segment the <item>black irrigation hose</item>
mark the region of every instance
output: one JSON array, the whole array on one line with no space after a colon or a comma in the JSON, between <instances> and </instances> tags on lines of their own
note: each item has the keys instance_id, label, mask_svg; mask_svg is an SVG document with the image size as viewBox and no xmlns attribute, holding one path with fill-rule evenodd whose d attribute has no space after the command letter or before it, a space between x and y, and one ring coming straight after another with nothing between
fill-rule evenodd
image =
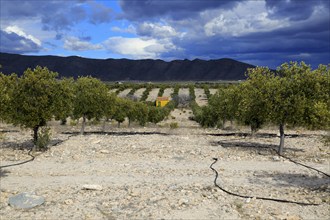
<instances>
[{"instance_id":1,"label":"black irrigation hose","mask_svg":"<svg viewBox=\"0 0 330 220\"><path fill-rule=\"evenodd\" d=\"M289 160L289 161L302 166L312 170L317 171L317 172L322 174L330 178L330 175L324 172L317 169L301 163L293 160L291 158L284 156L280 154L275 150L273 149L279 156L284 158L288 160Z\"/></svg>"},{"instance_id":2,"label":"black irrigation hose","mask_svg":"<svg viewBox=\"0 0 330 220\"><path fill-rule=\"evenodd\" d=\"M35 159L35 155L34 157L31 153L33 149L33 147L29 150L28 155L32 157L32 158L26 161L25 161L18 163L8 165L0 166L0 169L4 168L9 167L20 165L33 161Z\"/></svg>"},{"instance_id":3,"label":"black irrigation hose","mask_svg":"<svg viewBox=\"0 0 330 220\"><path fill-rule=\"evenodd\" d=\"M33 149L33 147L29 150L28 155L32 157L31 159L18 163L12 164L1 166L0 165L0 169L8 167L16 166L21 165L26 163L31 162L35 159L35 155L34 157L31 153ZM60 142L56 143L50 146L52 147L58 145L60 143L61 143L63 142ZM77 136L75 135L71 135L65 140L69 140L72 136Z\"/></svg>"},{"instance_id":4,"label":"black irrigation hose","mask_svg":"<svg viewBox=\"0 0 330 220\"><path fill-rule=\"evenodd\" d=\"M275 149L271 148L271 150L272 150L279 156L290 161L291 162L296 163L294 164L300 165L309 169L313 170L326 176L330 178L330 175L324 172L317 169L301 163L293 160L290 158L280 154ZM240 139L231 139L234 140L242 140ZM267 149L269 148L265 147L263 148L267 148Z\"/></svg>"},{"instance_id":5,"label":"black irrigation hose","mask_svg":"<svg viewBox=\"0 0 330 220\"><path fill-rule=\"evenodd\" d=\"M289 203L301 205L308 206L317 206L321 204L310 203L306 203L298 202L282 199L271 198L263 197L257 197L242 195L235 193L229 191L223 188L217 184L218 172L212 167L218 160L218 158L213 158L214 162L210 165L210 169L211 169L215 172L216 176L214 180L214 185L221 190L227 193L228 194L239 197L244 198L251 198L249 199L255 198L261 200L275 201L276 202Z\"/></svg>"}]
</instances>

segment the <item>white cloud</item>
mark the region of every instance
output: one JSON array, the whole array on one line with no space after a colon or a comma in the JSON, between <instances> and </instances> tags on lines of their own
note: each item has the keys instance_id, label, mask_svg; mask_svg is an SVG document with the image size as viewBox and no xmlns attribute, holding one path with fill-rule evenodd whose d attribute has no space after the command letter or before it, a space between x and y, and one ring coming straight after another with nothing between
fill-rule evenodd
<instances>
[{"instance_id":1,"label":"white cloud","mask_svg":"<svg viewBox=\"0 0 330 220\"><path fill-rule=\"evenodd\" d=\"M64 41L64 49L75 51L79 51L94 50L98 50L102 49L102 46L98 44L93 44L89 42L80 40L79 38L75 37L66 37Z\"/></svg>"},{"instance_id":2,"label":"white cloud","mask_svg":"<svg viewBox=\"0 0 330 220\"><path fill-rule=\"evenodd\" d=\"M25 33L22 29L17 26L9 26L5 28L4 31L9 34L12 33L14 33L19 36L30 40L34 43L39 46L41 46L41 41L37 38L29 34Z\"/></svg>"},{"instance_id":3,"label":"white cloud","mask_svg":"<svg viewBox=\"0 0 330 220\"><path fill-rule=\"evenodd\" d=\"M179 35L174 28L168 25L157 23L143 22L145 23L140 24L137 29L137 33L140 35L147 36L151 36L157 38L166 38L175 37Z\"/></svg>"},{"instance_id":4,"label":"white cloud","mask_svg":"<svg viewBox=\"0 0 330 220\"><path fill-rule=\"evenodd\" d=\"M276 19L270 19L265 9L265 2L261 1L248 1L239 3L236 7L231 10L226 11L222 10L218 10L218 15L207 21L204 26L205 36L213 36L217 35L224 36L240 36L253 33L271 31L276 29L286 27L290 25L288 19L274 20Z\"/></svg>"},{"instance_id":5,"label":"white cloud","mask_svg":"<svg viewBox=\"0 0 330 220\"><path fill-rule=\"evenodd\" d=\"M127 26L129 27L123 28L117 26L113 26L111 29L111 31L117 32L120 33L126 33L135 34L136 32L135 28L134 26L130 24L130 25Z\"/></svg>"},{"instance_id":6,"label":"white cloud","mask_svg":"<svg viewBox=\"0 0 330 220\"><path fill-rule=\"evenodd\" d=\"M170 42L165 40L164 41L152 39L136 38L113 37L108 39L103 43L104 47L114 53L116 53L130 57L136 59L159 58L161 54L172 50L176 49L174 45Z\"/></svg>"}]
</instances>

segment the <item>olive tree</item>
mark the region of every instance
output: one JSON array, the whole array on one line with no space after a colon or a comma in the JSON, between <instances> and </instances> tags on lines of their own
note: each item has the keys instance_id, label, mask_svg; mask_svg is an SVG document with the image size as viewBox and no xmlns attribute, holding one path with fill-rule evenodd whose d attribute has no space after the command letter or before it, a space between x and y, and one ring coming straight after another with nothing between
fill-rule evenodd
<instances>
[{"instance_id":1,"label":"olive tree","mask_svg":"<svg viewBox=\"0 0 330 220\"><path fill-rule=\"evenodd\" d=\"M240 96L239 100L238 109L237 119L244 124L250 126L252 135L260 129L263 124L267 121L271 107L268 97L269 97L269 91L270 87L271 79L274 78L274 73L270 71L267 67L257 67L252 69L248 69L248 76L247 80L243 83L239 85L237 92L239 91L238 97Z\"/></svg>"},{"instance_id":2,"label":"olive tree","mask_svg":"<svg viewBox=\"0 0 330 220\"><path fill-rule=\"evenodd\" d=\"M329 94L329 69L328 69L321 65L317 70L312 71L310 66L304 63L291 62L282 64L277 70L277 75L269 80L270 81L268 96L267 100L271 107L270 110L269 118L271 122L279 126L280 136L280 143L278 151L279 155L283 153L284 143L284 129L286 125L297 126L301 126L315 128L329 128L330 117Z\"/></svg>"},{"instance_id":3,"label":"olive tree","mask_svg":"<svg viewBox=\"0 0 330 220\"><path fill-rule=\"evenodd\" d=\"M258 67L249 70L249 76L246 82L241 85L242 99L240 106L240 112L241 119L249 121L257 128L265 122L269 122L278 126L280 135L280 142L278 150L279 155L283 153L285 133L285 126L303 126L309 128L329 128L330 116L330 110L329 97L330 93L329 70L326 66L320 64L319 68L313 71L310 66L304 63L291 62L282 64L275 73L267 69Z\"/></svg>"},{"instance_id":4,"label":"olive tree","mask_svg":"<svg viewBox=\"0 0 330 220\"><path fill-rule=\"evenodd\" d=\"M16 85L17 87L17 82L18 78L16 74L12 74L7 76L2 73L0 73L0 120L8 121L10 118L10 113L13 111L11 103L13 97L13 93L15 90Z\"/></svg>"},{"instance_id":5,"label":"olive tree","mask_svg":"<svg viewBox=\"0 0 330 220\"><path fill-rule=\"evenodd\" d=\"M73 108L74 92L74 80L71 78L63 78L57 82L55 90L55 95L62 98L55 100L54 111L54 115L56 120L66 120L66 118L72 115Z\"/></svg>"},{"instance_id":6,"label":"olive tree","mask_svg":"<svg viewBox=\"0 0 330 220\"><path fill-rule=\"evenodd\" d=\"M116 103L115 109L114 110L113 119L117 121L118 123L118 129L123 121L124 122L127 116L127 110L126 106L127 106L126 102L127 101L121 98L117 98Z\"/></svg>"},{"instance_id":7,"label":"olive tree","mask_svg":"<svg viewBox=\"0 0 330 220\"><path fill-rule=\"evenodd\" d=\"M240 101L240 97L239 88L236 86L229 86L231 87L226 87L220 88L216 94L214 96L210 97L209 102L212 109L213 114L216 116L215 125L217 126L221 125L223 129L227 120L231 121L232 123L233 121L237 115L238 109L238 105ZM210 114L206 112L205 114Z\"/></svg>"},{"instance_id":8,"label":"olive tree","mask_svg":"<svg viewBox=\"0 0 330 220\"><path fill-rule=\"evenodd\" d=\"M49 70L45 67L43 68L38 66L34 69L27 69L20 78L18 78L13 90L11 99L9 105L12 110L7 118L7 121L15 125L19 125L26 128L31 128L33 131L33 140L36 145L38 138L38 134L39 128L46 125L47 121L51 120L54 115L61 115L64 108L57 108L57 106L65 97L61 94L57 93L61 86L56 78L58 74Z\"/></svg>"},{"instance_id":9,"label":"olive tree","mask_svg":"<svg viewBox=\"0 0 330 220\"><path fill-rule=\"evenodd\" d=\"M73 101L73 117L77 119L81 118L83 119L82 124L81 130L80 134L84 134L86 119L90 120L94 118L98 119L102 118L105 114L107 106L108 94L108 89L106 85L99 80L88 76L89 77L79 77L75 83L74 89L75 97Z\"/></svg>"},{"instance_id":10,"label":"olive tree","mask_svg":"<svg viewBox=\"0 0 330 220\"><path fill-rule=\"evenodd\" d=\"M137 112L136 119L141 126L146 126L144 125L148 122L149 110L149 106L146 104L142 102L137 102L136 104Z\"/></svg>"},{"instance_id":11,"label":"olive tree","mask_svg":"<svg viewBox=\"0 0 330 220\"><path fill-rule=\"evenodd\" d=\"M106 100L106 102L104 112L104 117L103 127L102 129L104 133L105 131L106 122L110 119L112 119L115 113L116 105L117 98L115 93L108 93Z\"/></svg>"}]
</instances>

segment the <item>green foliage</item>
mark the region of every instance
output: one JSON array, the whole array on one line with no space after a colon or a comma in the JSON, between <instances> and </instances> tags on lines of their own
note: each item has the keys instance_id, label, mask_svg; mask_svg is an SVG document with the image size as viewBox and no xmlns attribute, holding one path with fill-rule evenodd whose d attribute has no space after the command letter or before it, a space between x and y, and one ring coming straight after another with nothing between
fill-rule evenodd
<instances>
[{"instance_id":1,"label":"green foliage","mask_svg":"<svg viewBox=\"0 0 330 220\"><path fill-rule=\"evenodd\" d=\"M140 101L146 101L149 95L149 94L153 87L151 85L147 85L147 86L141 97Z\"/></svg>"},{"instance_id":2,"label":"green foliage","mask_svg":"<svg viewBox=\"0 0 330 220\"><path fill-rule=\"evenodd\" d=\"M77 126L78 124L78 120L72 120L71 118L69 125L72 126Z\"/></svg>"},{"instance_id":3,"label":"green foliage","mask_svg":"<svg viewBox=\"0 0 330 220\"><path fill-rule=\"evenodd\" d=\"M99 80L91 77L79 77L76 82L74 89L75 93L75 97L73 103L73 117L76 119L83 118L83 122L81 132L83 135L86 119L90 120L94 118L99 119L105 115L107 111L106 109L108 104L109 95L106 85Z\"/></svg>"},{"instance_id":4,"label":"green foliage","mask_svg":"<svg viewBox=\"0 0 330 220\"><path fill-rule=\"evenodd\" d=\"M167 115L166 111L164 111L164 108L160 108L155 106L150 106L149 108L148 117L148 121L155 124L162 121Z\"/></svg>"},{"instance_id":5,"label":"green foliage","mask_svg":"<svg viewBox=\"0 0 330 220\"><path fill-rule=\"evenodd\" d=\"M171 122L170 124L170 128L173 129L177 129L178 127L178 123L176 122Z\"/></svg>"},{"instance_id":6,"label":"green foliage","mask_svg":"<svg viewBox=\"0 0 330 220\"><path fill-rule=\"evenodd\" d=\"M149 106L147 105L143 103L139 102L137 103L136 104L136 110L137 110L136 112L137 116L136 114L136 119L139 123L142 126L146 126L144 125L148 122L149 110ZM150 107L154 107L152 106L150 106Z\"/></svg>"},{"instance_id":7,"label":"green foliage","mask_svg":"<svg viewBox=\"0 0 330 220\"><path fill-rule=\"evenodd\" d=\"M256 132L267 120L268 114L272 107L269 101L269 97L270 93L269 88L271 88L271 79L275 77L273 73L267 68L263 67L257 67L252 69L248 69L248 79L243 83L239 85L239 90L237 98L239 102L237 106L238 112L238 120L246 125L250 125L252 133Z\"/></svg>"},{"instance_id":8,"label":"green foliage","mask_svg":"<svg viewBox=\"0 0 330 220\"><path fill-rule=\"evenodd\" d=\"M117 99L118 99L114 93L111 93L107 95L105 101L104 115L103 115L106 119L107 120L113 118L114 114L115 114L116 108Z\"/></svg>"},{"instance_id":9,"label":"green foliage","mask_svg":"<svg viewBox=\"0 0 330 220\"><path fill-rule=\"evenodd\" d=\"M37 140L34 141L34 143L37 148L37 150L42 150L46 149L50 142L51 138L51 132L49 127L42 127L38 132L38 136Z\"/></svg>"},{"instance_id":10,"label":"green foliage","mask_svg":"<svg viewBox=\"0 0 330 220\"><path fill-rule=\"evenodd\" d=\"M66 118L72 115L73 105L73 101L75 97L74 84L74 80L71 78L63 78L60 80L58 80L56 85L55 86L55 95L58 97L62 97L60 98L55 100L55 102L53 106L55 108L54 111L54 115L56 120L62 120L63 122L67 119Z\"/></svg>"},{"instance_id":11,"label":"green foliage","mask_svg":"<svg viewBox=\"0 0 330 220\"><path fill-rule=\"evenodd\" d=\"M57 73L51 72L47 68L43 68L38 66L34 70L28 69L25 71L22 77L18 79L18 85L15 90L13 94L12 104L16 110L12 118L14 124L19 124L29 128L33 128L37 126L44 126L47 120L49 120L53 117L56 102L57 102L56 89L56 79Z\"/></svg>"},{"instance_id":12,"label":"green foliage","mask_svg":"<svg viewBox=\"0 0 330 220\"><path fill-rule=\"evenodd\" d=\"M164 93L164 92L167 87L166 85L161 85L158 93L158 97L162 97Z\"/></svg>"},{"instance_id":13,"label":"green foliage","mask_svg":"<svg viewBox=\"0 0 330 220\"><path fill-rule=\"evenodd\" d=\"M125 99L121 101L123 101L124 108L126 109L126 117L128 118L129 122L129 127L131 123L131 122L136 120L137 118L138 111L139 109L137 107L136 102L130 101L132 100Z\"/></svg>"},{"instance_id":14,"label":"green foliage","mask_svg":"<svg viewBox=\"0 0 330 220\"><path fill-rule=\"evenodd\" d=\"M38 132L39 128L46 125L47 121L51 120L54 115L64 115L64 108L61 107L57 108L57 105L62 102L65 97L62 93L57 91L62 89L61 84L56 78L57 77L57 73L47 70L49 69L38 66L33 70L27 69L21 77L17 79L13 86L14 90L12 92L9 105L12 110L6 118L6 121L15 125L19 125L23 127L33 129L34 133L34 142L36 143L38 136Z\"/></svg>"},{"instance_id":15,"label":"green foliage","mask_svg":"<svg viewBox=\"0 0 330 220\"><path fill-rule=\"evenodd\" d=\"M314 129L330 129L330 66L321 65L315 70L311 70L310 66L303 63L292 62L282 64L275 72L263 67L258 67L248 70L248 80L236 86L221 87L217 93L209 99L209 105L201 108L195 104L191 105L195 115L195 120L205 126L218 126L222 119L222 125L227 120L236 120L251 127L252 132L256 132L264 123L270 123L279 126L281 139L280 140L279 151L280 155L284 146L284 127L288 126L292 127L297 126L301 126Z\"/></svg>"},{"instance_id":16,"label":"green foliage","mask_svg":"<svg viewBox=\"0 0 330 220\"><path fill-rule=\"evenodd\" d=\"M13 74L9 75L8 76L1 73L0 74L0 120L9 121L10 121L10 116L13 110L14 111L13 107L11 104L13 96L13 94L16 89L17 83L17 79L18 81L17 75Z\"/></svg>"},{"instance_id":17,"label":"green foliage","mask_svg":"<svg viewBox=\"0 0 330 220\"><path fill-rule=\"evenodd\" d=\"M129 95L134 95L134 93L135 93L138 88L139 90L139 86L137 85L132 85L132 87L128 94Z\"/></svg>"},{"instance_id":18,"label":"green foliage","mask_svg":"<svg viewBox=\"0 0 330 220\"><path fill-rule=\"evenodd\" d=\"M206 85L203 85L204 92L208 100L210 98L211 94L209 88L209 86L205 84Z\"/></svg>"},{"instance_id":19,"label":"green foliage","mask_svg":"<svg viewBox=\"0 0 330 220\"><path fill-rule=\"evenodd\" d=\"M112 119L116 120L118 123L118 127L120 127L120 124L125 121L125 119L127 116L127 110L126 105L127 107L126 100L119 98L117 98L113 116Z\"/></svg>"},{"instance_id":20,"label":"green foliage","mask_svg":"<svg viewBox=\"0 0 330 220\"><path fill-rule=\"evenodd\" d=\"M181 86L177 84L174 86L174 88L173 93L171 95L172 99L177 96L178 96L179 92Z\"/></svg>"},{"instance_id":21,"label":"green foliage","mask_svg":"<svg viewBox=\"0 0 330 220\"><path fill-rule=\"evenodd\" d=\"M194 88L195 88L194 85L189 85L189 93L191 100L191 101L196 99L195 91Z\"/></svg>"},{"instance_id":22,"label":"green foliage","mask_svg":"<svg viewBox=\"0 0 330 220\"><path fill-rule=\"evenodd\" d=\"M224 87L219 89L219 91L214 95L210 97L208 106L200 107L195 102L190 105L194 113L195 117L194 119L198 122L204 127L223 127L226 121L228 120L232 121L238 114L238 105L240 101L240 97L239 88L236 86L231 86L226 88Z\"/></svg>"},{"instance_id":23,"label":"green foliage","mask_svg":"<svg viewBox=\"0 0 330 220\"><path fill-rule=\"evenodd\" d=\"M318 69L312 71L309 65L307 65L303 62L300 63L294 62L282 64L277 70L278 74L269 79L268 90L266 99L270 106L269 119L272 123L279 125L302 126L309 128L329 128L330 112L330 106L329 101L330 92L329 69L322 65L320 65Z\"/></svg>"}]
</instances>

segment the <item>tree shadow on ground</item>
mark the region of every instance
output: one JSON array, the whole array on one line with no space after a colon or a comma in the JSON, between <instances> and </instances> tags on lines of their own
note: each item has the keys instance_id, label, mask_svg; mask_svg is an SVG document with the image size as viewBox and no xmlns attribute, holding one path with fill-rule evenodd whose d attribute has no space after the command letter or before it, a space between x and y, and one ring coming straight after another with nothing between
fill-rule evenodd
<instances>
[{"instance_id":1,"label":"tree shadow on ground","mask_svg":"<svg viewBox=\"0 0 330 220\"><path fill-rule=\"evenodd\" d=\"M87 131L89 132L84 132L84 134L85 136L90 135L105 135L118 136L122 136L139 135L160 135L167 136L170 134L159 132L126 132L122 131L118 132L111 132L93 131ZM80 135L80 132L62 132L62 134L75 135Z\"/></svg>"},{"instance_id":2,"label":"tree shadow on ground","mask_svg":"<svg viewBox=\"0 0 330 220\"><path fill-rule=\"evenodd\" d=\"M271 154L276 154L277 148L278 150L278 145L272 144L265 144L253 142L249 142L245 141L246 142L238 141L234 141L231 140L227 141L215 141L211 142L211 145L216 146L221 146L224 148L231 148L236 150L249 151L257 151L258 154L266 155ZM285 147L283 151L289 153L304 152L304 150L295 148Z\"/></svg>"},{"instance_id":3,"label":"tree shadow on ground","mask_svg":"<svg viewBox=\"0 0 330 220\"><path fill-rule=\"evenodd\" d=\"M9 176L7 175L11 172L10 171L2 169L1 167L0 170L0 179L4 177Z\"/></svg>"},{"instance_id":4,"label":"tree shadow on ground","mask_svg":"<svg viewBox=\"0 0 330 220\"><path fill-rule=\"evenodd\" d=\"M239 132L231 132L229 133L208 134L205 134L210 136L227 137L232 136L243 137L247 137L264 138L279 138L278 134L270 133L257 133L252 136L251 133ZM298 138L316 136L313 134L314 135L308 134L285 134L285 137L290 138Z\"/></svg>"},{"instance_id":5,"label":"tree shadow on ground","mask_svg":"<svg viewBox=\"0 0 330 220\"><path fill-rule=\"evenodd\" d=\"M4 141L1 143L1 147L0 148L6 148L16 150L22 150L31 149L34 145L32 140L26 140L21 142L15 141L16 142L10 141Z\"/></svg>"},{"instance_id":6,"label":"tree shadow on ground","mask_svg":"<svg viewBox=\"0 0 330 220\"><path fill-rule=\"evenodd\" d=\"M330 193L330 187L328 187L330 183L330 178L323 175L309 175L301 173L276 173L261 171L262 172L257 172L254 174L254 178L249 178L249 182L253 184L264 185L268 184L267 185L271 184L276 186L279 187L302 187L311 190L325 191Z\"/></svg>"},{"instance_id":7,"label":"tree shadow on ground","mask_svg":"<svg viewBox=\"0 0 330 220\"><path fill-rule=\"evenodd\" d=\"M18 130L1 130L0 133L17 133L21 131Z\"/></svg>"},{"instance_id":8,"label":"tree shadow on ground","mask_svg":"<svg viewBox=\"0 0 330 220\"><path fill-rule=\"evenodd\" d=\"M34 146L34 142L33 144L32 138L31 140L27 140L20 142L7 141L3 141L0 148L6 149L19 150L29 150L33 148ZM49 148L58 145L62 143L67 140L57 139L52 139L49 143L48 147L43 150L47 150L47 148Z\"/></svg>"}]
</instances>

